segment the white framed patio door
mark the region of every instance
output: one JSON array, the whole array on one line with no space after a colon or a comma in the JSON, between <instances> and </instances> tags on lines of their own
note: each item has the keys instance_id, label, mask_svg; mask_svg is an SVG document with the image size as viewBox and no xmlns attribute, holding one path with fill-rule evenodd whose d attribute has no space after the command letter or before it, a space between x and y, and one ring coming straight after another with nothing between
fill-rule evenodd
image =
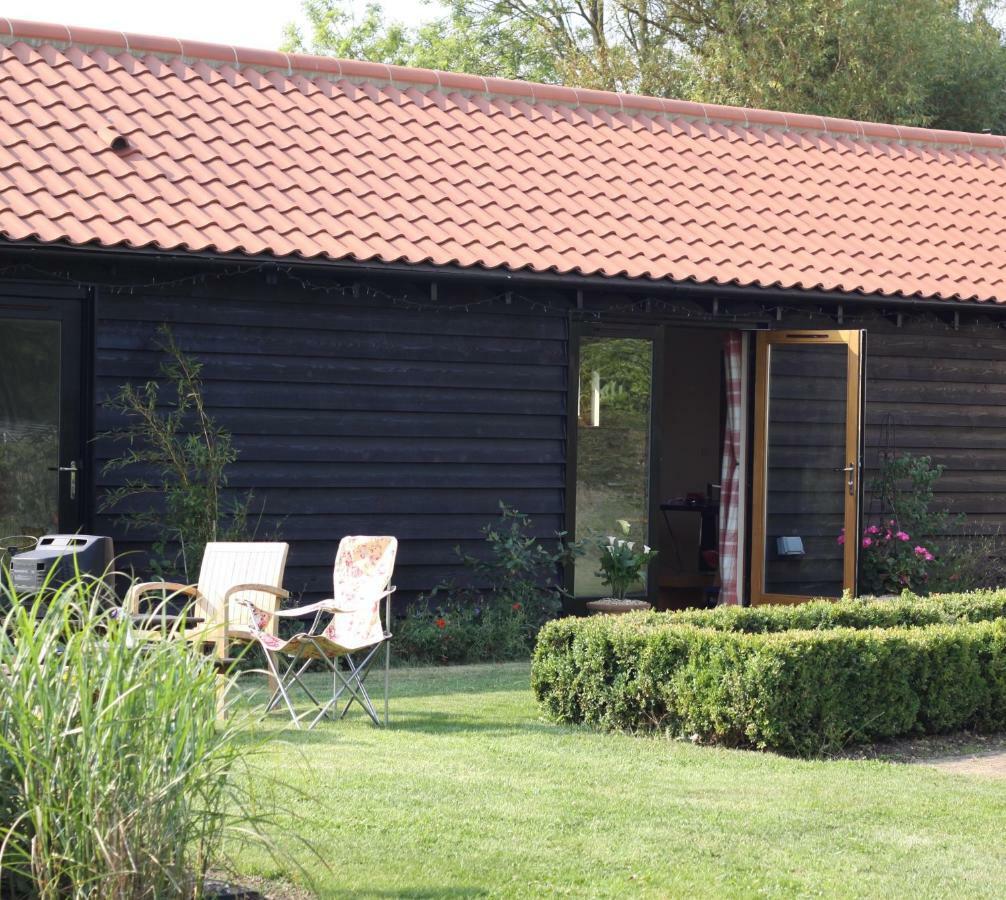
<instances>
[{"instance_id":1,"label":"white framed patio door","mask_svg":"<svg viewBox=\"0 0 1006 900\"><path fill-rule=\"evenodd\" d=\"M797 603L814 597L837 598L847 591L855 595L862 470L862 396L865 333L858 330L798 330L757 333L752 525L751 603Z\"/></svg>"}]
</instances>

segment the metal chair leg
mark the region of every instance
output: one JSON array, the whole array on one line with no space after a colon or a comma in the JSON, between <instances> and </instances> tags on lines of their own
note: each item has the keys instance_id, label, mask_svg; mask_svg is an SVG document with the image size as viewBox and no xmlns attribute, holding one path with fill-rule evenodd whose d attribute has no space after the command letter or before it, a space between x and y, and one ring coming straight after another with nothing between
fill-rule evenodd
<instances>
[{"instance_id":1,"label":"metal chair leg","mask_svg":"<svg viewBox=\"0 0 1006 900\"><path fill-rule=\"evenodd\" d=\"M384 696L384 724L387 728L389 720L389 694L390 672L390 639L385 638L385 673Z\"/></svg>"},{"instance_id":2,"label":"metal chair leg","mask_svg":"<svg viewBox=\"0 0 1006 900\"><path fill-rule=\"evenodd\" d=\"M295 727L300 728L299 720L286 690L284 679L280 678L277 668L271 654L266 654L267 663L273 674L276 680L277 688L277 693L281 695L289 711ZM263 718L273 708L275 697L275 693L273 698L263 714Z\"/></svg>"}]
</instances>

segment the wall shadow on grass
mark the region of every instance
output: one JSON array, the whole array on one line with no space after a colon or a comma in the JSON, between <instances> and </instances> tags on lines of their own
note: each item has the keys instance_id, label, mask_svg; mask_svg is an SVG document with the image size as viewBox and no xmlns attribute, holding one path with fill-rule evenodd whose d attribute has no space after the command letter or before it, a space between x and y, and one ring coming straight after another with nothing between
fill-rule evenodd
<instances>
[{"instance_id":1,"label":"wall shadow on grass","mask_svg":"<svg viewBox=\"0 0 1006 900\"><path fill-rule=\"evenodd\" d=\"M435 735L468 734L488 734L502 736L525 734L555 734L558 729L549 723L531 720L519 721L483 718L435 711L395 713L393 709L388 730L393 733L417 733ZM246 728L240 730L237 739L243 743L261 742L263 738L261 728L282 728L268 736L268 740L284 740L300 745L338 742L342 744L359 740L363 736L359 729L361 725L378 733L384 729L372 725L355 710L345 722L333 721L321 722L311 730L304 727L298 730L278 712L272 713L261 723L253 719ZM299 713L307 707L297 707Z\"/></svg>"},{"instance_id":2,"label":"wall shadow on grass","mask_svg":"<svg viewBox=\"0 0 1006 900\"><path fill-rule=\"evenodd\" d=\"M498 664L507 668L495 671L484 666L432 667L420 669L390 669L390 700L442 696L505 693L530 690L530 664ZM242 704L264 704L267 698L265 675L258 671L246 670L237 675L237 685L243 696ZM331 676L321 672L310 672L303 677L307 685L318 697L331 696ZM365 683L376 702L378 694L383 702L383 668L374 667Z\"/></svg>"}]
</instances>

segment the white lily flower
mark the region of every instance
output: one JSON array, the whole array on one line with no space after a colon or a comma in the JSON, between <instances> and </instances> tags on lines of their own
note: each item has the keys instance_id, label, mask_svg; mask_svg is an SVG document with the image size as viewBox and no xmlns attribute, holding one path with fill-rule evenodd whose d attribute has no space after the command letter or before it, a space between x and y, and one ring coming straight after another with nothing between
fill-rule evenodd
<instances>
[{"instance_id":1,"label":"white lily flower","mask_svg":"<svg viewBox=\"0 0 1006 900\"><path fill-rule=\"evenodd\" d=\"M645 554L649 554L651 550L652 549L648 546L644 544L643 547L643 551Z\"/></svg>"},{"instance_id":2,"label":"white lily flower","mask_svg":"<svg viewBox=\"0 0 1006 900\"><path fill-rule=\"evenodd\" d=\"M629 534L628 533L631 527L629 520L621 519L616 522L625 534Z\"/></svg>"},{"instance_id":3,"label":"white lily flower","mask_svg":"<svg viewBox=\"0 0 1006 900\"><path fill-rule=\"evenodd\" d=\"M629 550L633 550L635 543L636 542L626 542Z\"/></svg>"},{"instance_id":4,"label":"white lily flower","mask_svg":"<svg viewBox=\"0 0 1006 900\"><path fill-rule=\"evenodd\" d=\"M608 536L607 541L608 541L608 545L609 547L613 545L614 545L616 538L613 536Z\"/></svg>"}]
</instances>

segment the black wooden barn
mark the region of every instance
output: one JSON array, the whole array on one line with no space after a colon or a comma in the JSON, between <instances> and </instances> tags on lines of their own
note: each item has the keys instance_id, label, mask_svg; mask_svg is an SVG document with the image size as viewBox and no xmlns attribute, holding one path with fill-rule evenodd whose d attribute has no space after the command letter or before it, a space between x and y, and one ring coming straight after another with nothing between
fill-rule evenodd
<instances>
[{"instance_id":1,"label":"black wooden barn","mask_svg":"<svg viewBox=\"0 0 1006 900\"><path fill-rule=\"evenodd\" d=\"M675 102L14 22L0 49L0 431L0 532L82 530L114 534L119 551L145 551L151 539L101 508L101 497L123 477L102 469L116 448L99 435L117 422L103 402L126 381L146 381L157 373L156 329L167 322L184 350L202 360L210 411L233 433L240 456L230 472L233 491L254 488L263 530L291 541L288 587L311 596L325 591L337 542L345 533L394 533L402 541L395 581L406 599L459 572L454 547L474 553L501 500L531 515L540 535L606 533L618 518L662 552L649 580L651 598L669 604L783 601L856 589L856 541L838 542L871 522L870 471L885 454L927 454L946 467L938 496L976 532L995 533L1006 521L1006 337L1001 328L1006 289L1006 139ZM571 582L582 598L600 592L590 565L582 563Z\"/></svg>"}]
</instances>

